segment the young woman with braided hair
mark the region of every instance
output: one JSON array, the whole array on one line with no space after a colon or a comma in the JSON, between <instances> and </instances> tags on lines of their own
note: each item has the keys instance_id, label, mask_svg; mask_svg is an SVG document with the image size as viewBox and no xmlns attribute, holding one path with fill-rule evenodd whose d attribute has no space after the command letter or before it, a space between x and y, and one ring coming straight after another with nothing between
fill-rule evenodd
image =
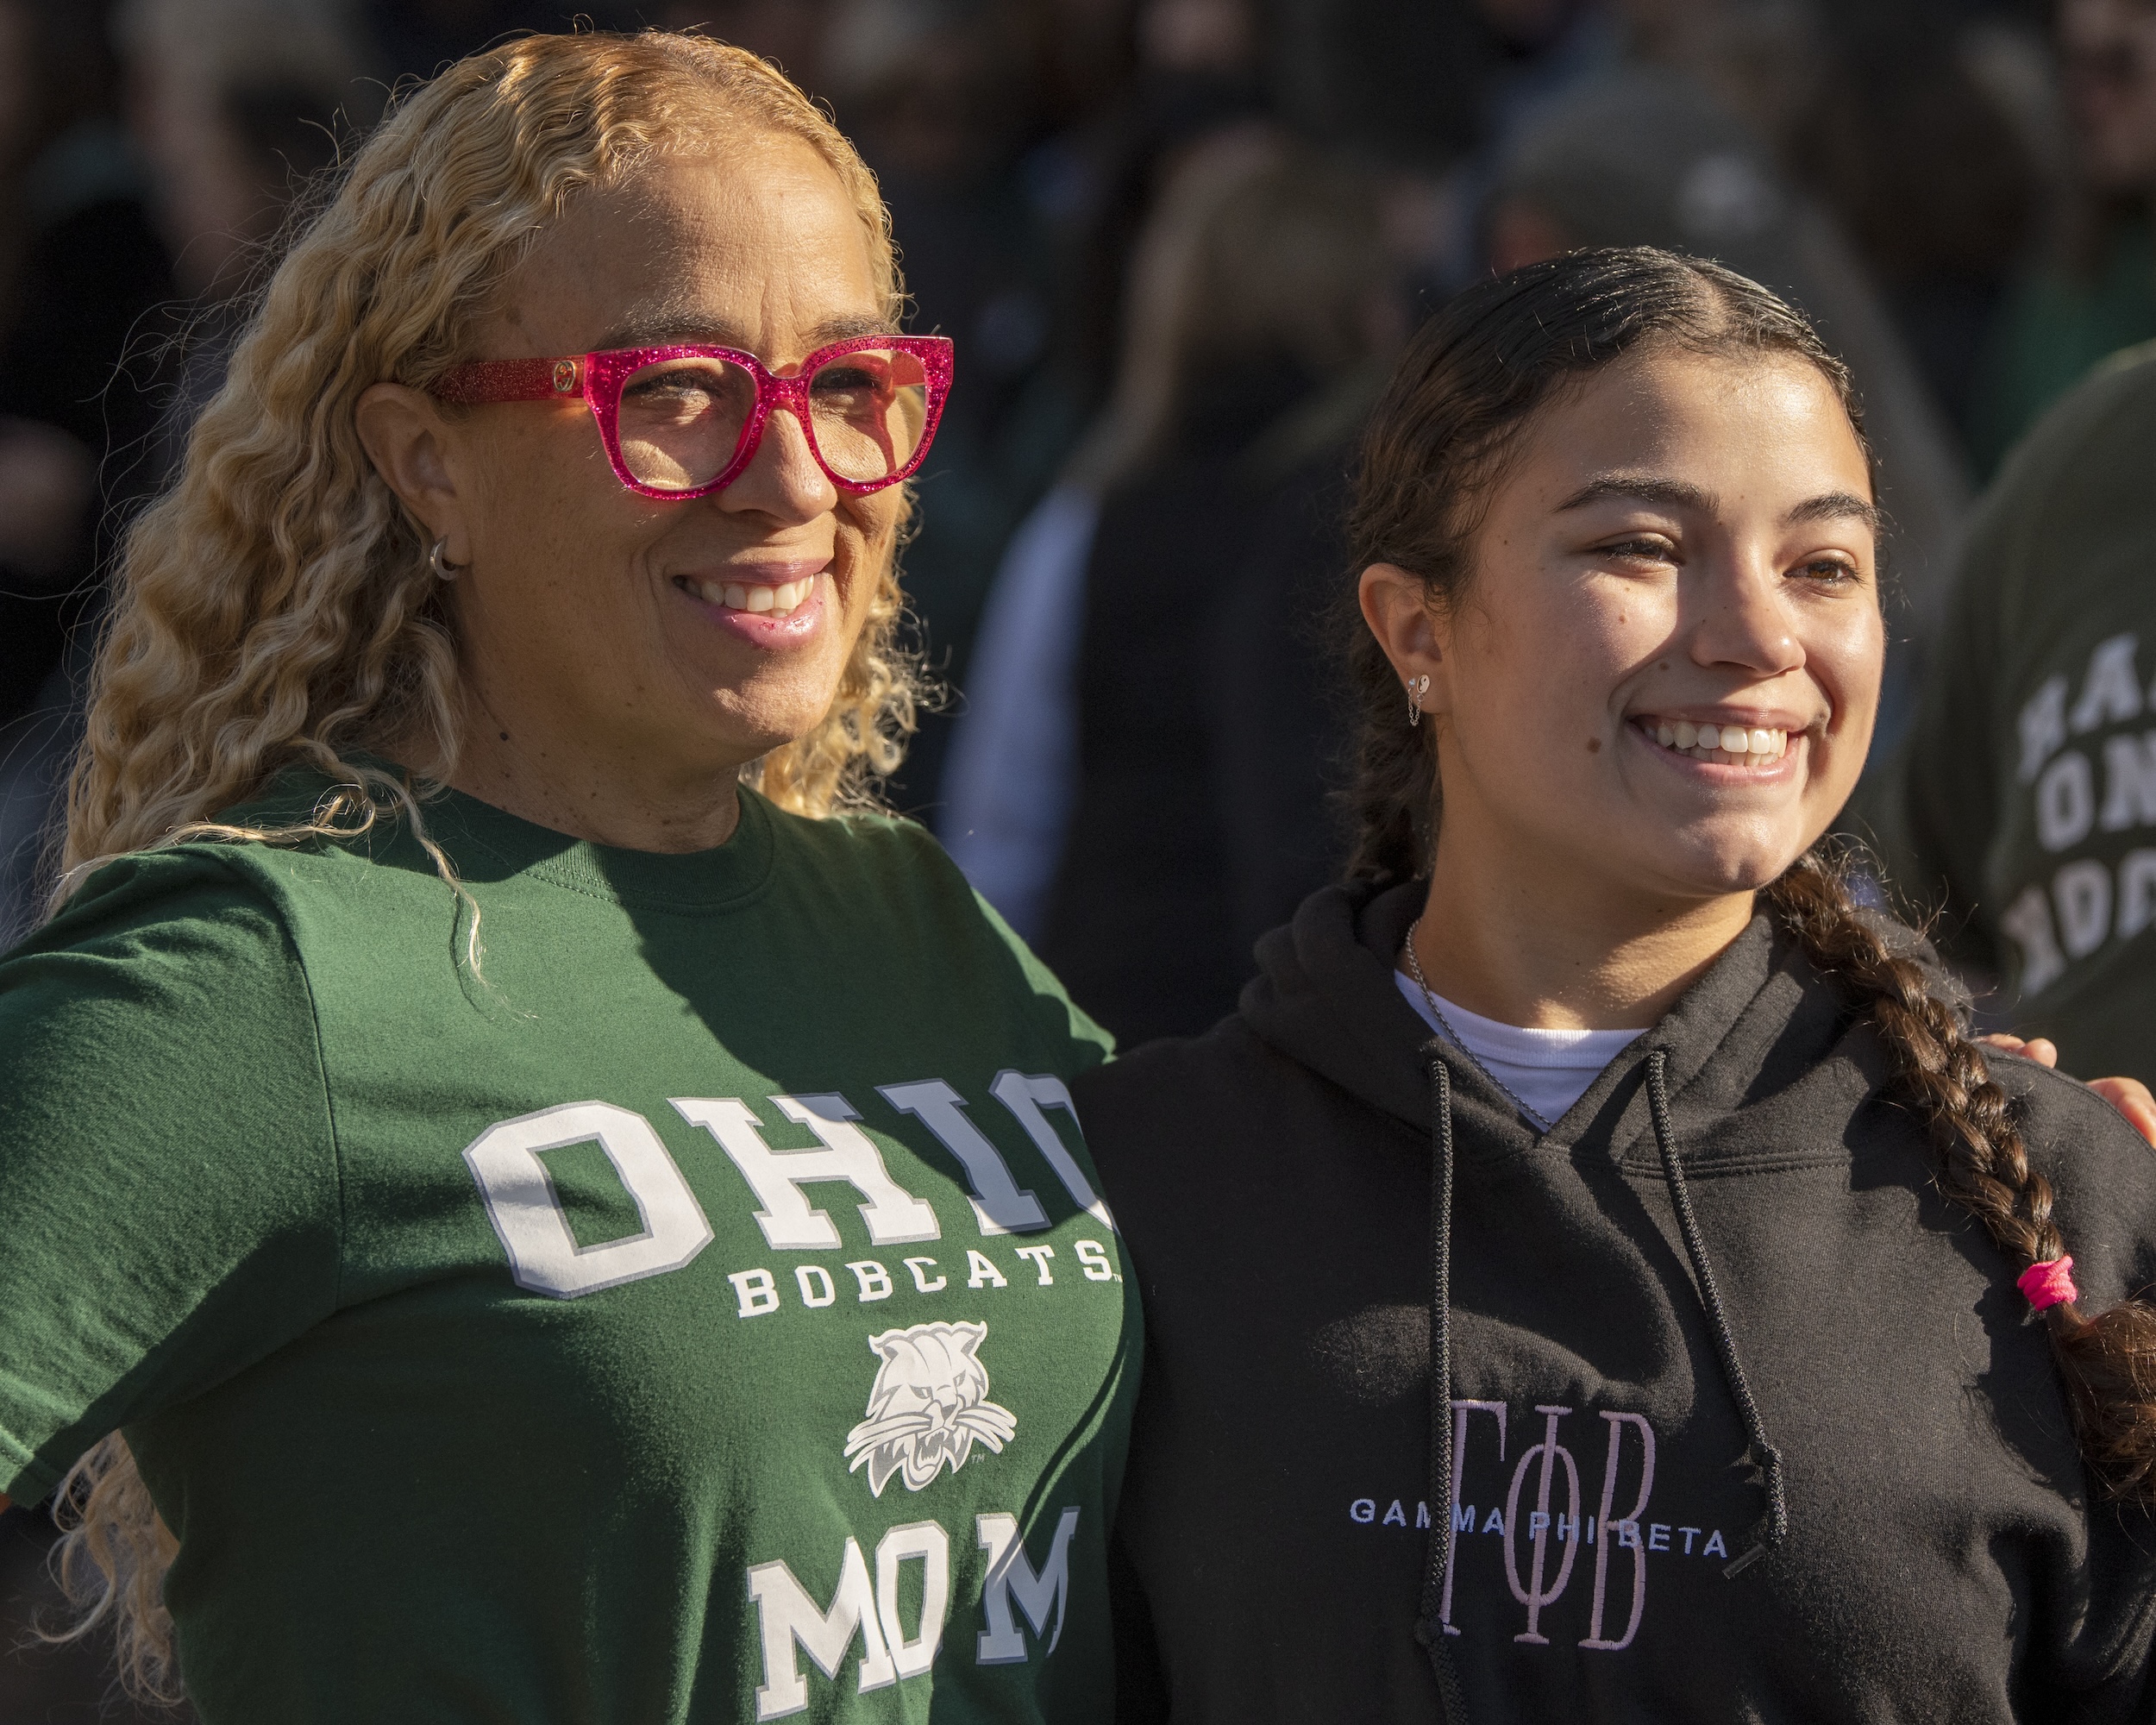
<instances>
[{"instance_id":1,"label":"young woman with braided hair","mask_svg":"<svg viewBox=\"0 0 2156 1725\"><path fill-rule=\"evenodd\" d=\"M2156 1706L2156 1152L2089 1088L1969 1038L1965 1002L1915 932L1857 900L1823 839L1869 748L1883 655L1876 492L1850 377L1801 317L1759 286L1708 263L1634 249L1574 254L1477 285L1420 332L1367 431L1354 516L1349 681L1363 716L1350 875L1264 941L1238 1013L1200 1040L1156 1044L1087 1076L1078 1096L1147 1305L1147 1359L1119 1531L1122 1720L1866 1721L2147 1720Z\"/></svg>"}]
</instances>

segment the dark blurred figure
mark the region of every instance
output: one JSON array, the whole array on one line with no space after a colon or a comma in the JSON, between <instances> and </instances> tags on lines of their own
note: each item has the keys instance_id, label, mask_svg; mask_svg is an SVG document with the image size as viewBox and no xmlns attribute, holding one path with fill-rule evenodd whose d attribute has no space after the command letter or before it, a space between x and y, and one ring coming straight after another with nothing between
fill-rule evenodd
<instances>
[{"instance_id":1,"label":"dark blurred figure","mask_svg":"<svg viewBox=\"0 0 2156 1725\"><path fill-rule=\"evenodd\" d=\"M952 763L943 833L955 856L1093 1012L1126 1041L1197 1031L1229 1009L1249 969L1248 942L1332 871L1322 773L1326 719L1300 664L1314 655L1318 616L1338 566L1331 487L1404 325L1375 182L1245 127L1188 152L1163 194L1132 265L1123 354L1110 405L1061 483L1020 531L997 583ZM1284 731L1298 745L1273 755L1263 739Z\"/></svg>"},{"instance_id":2,"label":"dark blurred figure","mask_svg":"<svg viewBox=\"0 0 2156 1725\"><path fill-rule=\"evenodd\" d=\"M79 344L86 381L74 386L101 420L78 434L101 437L103 531L96 546L80 535L70 607L30 712L16 723L0 762L0 945L27 932L48 888L47 853L79 727L85 680L102 603L91 559L110 550L130 511L165 482L195 413L216 387L245 307L243 292L295 193L336 160L340 146L377 117L384 86L360 21L340 0L125 0L107 20L108 39L119 49L131 150L122 160L141 163L138 198L126 206L157 273L134 292L123 279L75 279L69 285L80 305L97 313Z\"/></svg>"},{"instance_id":3,"label":"dark blurred figure","mask_svg":"<svg viewBox=\"0 0 2156 1725\"><path fill-rule=\"evenodd\" d=\"M658 22L658 8L634 4L632 0L368 0L362 10L377 49L393 76L431 77L442 66L515 31L557 32L573 29L581 19L588 28L631 29Z\"/></svg>"},{"instance_id":4,"label":"dark blurred figure","mask_svg":"<svg viewBox=\"0 0 2156 1725\"><path fill-rule=\"evenodd\" d=\"M680 31L698 30L716 39L748 48L780 66L796 84L815 97L826 94L821 72L821 53L833 0L667 0L642 9L644 16L654 28Z\"/></svg>"},{"instance_id":5,"label":"dark blurred figure","mask_svg":"<svg viewBox=\"0 0 2156 1725\"><path fill-rule=\"evenodd\" d=\"M1971 429L1980 396L1979 361L2016 274L2025 267L2063 171L2063 133L2043 37L2018 0L1613 0L1631 60L1684 73L1739 120L1786 179L1831 216L1867 277L1971 471Z\"/></svg>"},{"instance_id":6,"label":"dark blurred figure","mask_svg":"<svg viewBox=\"0 0 2156 1725\"><path fill-rule=\"evenodd\" d=\"M1992 24L1963 26L1950 0L1821 0L1815 73L1796 117L1783 122L1783 152L1792 168L1832 209L1869 269L1922 375L1954 426L1970 426L1977 361L2009 285L2035 239L2049 140L2040 121L2040 40Z\"/></svg>"},{"instance_id":7,"label":"dark blurred figure","mask_svg":"<svg viewBox=\"0 0 2156 1725\"><path fill-rule=\"evenodd\" d=\"M944 677L962 678L978 610L1009 533L1046 486L1085 422L1084 381L1050 362L1056 311L1045 225L1024 167L1044 82L1035 16L1018 7L981 0L835 0L822 34L818 60L823 91L879 179L899 243L916 329L949 334L959 342L958 373L934 450L917 484L920 512L904 556L906 585L931 662ZM934 803L949 728L941 715L929 714L893 792L902 806L918 810Z\"/></svg>"},{"instance_id":8,"label":"dark blurred figure","mask_svg":"<svg viewBox=\"0 0 2156 1725\"><path fill-rule=\"evenodd\" d=\"M1132 55L1127 75L1106 104L1036 149L1027 168L1057 266L1059 358L1071 375L1100 392L1114 372L1126 301L1125 276L1139 236L1181 153L1216 131L1262 116L1267 106L1262 67L1269 52L1255 0L1143 0L1129 10Z\"/></svg>"},{"instance_id":9,"label":"dark blurred figure","mask_svg":"<svg viewBox=\"0 0 2156 1725\"><path fill-rule=\"evenodd\" d=\"M154 214L173 251L177 286L192 305L229 300L243 290L297 191L339 159L341 147L355 140L380 114L384 65L370 50L362 18L340 0L124 0L114 23L126 66L129 124L150 172Z\"/></svg>"},{"instance_id":10,"label":"dark blurred figure","mask_svg":"<svg viewBox=\"0 0 2156 1725\"><path fill-rule=\"evenodd\" d=\"M1254 0L1032 0L1032 3L959 5L975 40L971 55L948 56L950 66L987 64L989 99L975 97L975 135L995 135L1001 166L961 179L948 170L924 177L912 166L935 132L915 122L893 129L891 110L850 100L835 78L837 111L885 179L923 327L938 327L962 338L960 375L937 448L920 484L921 526L905 562L932 666L959 689L971 688L971 643L981 605L1012 532L1046 489L1100 402L1119 342L1126 276L1137 234L1181 158L1210 137L1265 113L1265 12ZM937 806L952 716L930 715L897 787L902 806L925 811ZM826 63L839 66L851 52L843 5L827 39ZM943 104L952 114L965 112L952 93Z\"/></svg>"},{"instance_id":11,"label":"dark blurred figure","mask_svg":"<svg viewBox=\"0 0 2156 1725\"><path fill-rule=\"evenodd\" d=\"M1987 473L2046 405L2062 394L2104 355L2156 335L2156 17L2148 0L2056 0L2055 28L2072 145L2072 181L2042 258L2015 286L1986 350L1972 408L1973 438L1979 461Z\"/></svg>"},{"instance_id":12,"label":"dark blurred figure","mask_svg":"<svg viewBox=\"0 0 2156 1725\"><path fill-rule=\"evenodd\" d=\"M92 550L91 529L98 466L109 448L130 448L147 432L154 409L135 395L107 390L141 315L169 294L168 264L145 210L143 179L120 122L117 68L107 47L107 8L79 0L0 0L0 724L25 714L57 662L72 611L66 599L84 585Z\"/></svg>"},{"instance_id":13,"label":"dark blurred figure","mask_svg":"<svg viewBox=\"0 0 2156 1725\"><path fill-rule=\"evenodd\" d=\"M171 472L195 415L222 380L225 355L248 311L248 292L270 254L295 198L305 196L379 116L386 84L362 18L342 0L127 0L115 21L127 68L128 121L150 173L153 213L172 251L180 300L160 332L166 340L153 356L160 417L156 482Z\"/></svg>"},{"instance_id":14,"label":"dark blurred figure","mask_svg":"<svg viewBox=\"0 0 2156 1725\"><path fill-rule=\"evenodd\" d=\"M172 292L167 254L146 210L147 182L120 120L120 77L109 42L109 8L81 0L0 0L0 945L21 928L28 913L29 884L60 766L70 746L72 693L66 662L69 642L95 629L100 521L135 495L156 411L154 400L116 376L130 342L144 337L147 315Z\"/></svg>"},{"instance_id":15,"label":"dark blurred figure","mask_svg":"<svg viewBox=\"0 0 2156 1725\"><path fill-rule=\"evenodd\" d=\"M1306 135L1394 164L1443 171L1476 154L1542 97L1614 57L1618 41L1605 7L1589 0L1272 0L1270 74L1281 116Z\"/></svg>"}]
</instances>

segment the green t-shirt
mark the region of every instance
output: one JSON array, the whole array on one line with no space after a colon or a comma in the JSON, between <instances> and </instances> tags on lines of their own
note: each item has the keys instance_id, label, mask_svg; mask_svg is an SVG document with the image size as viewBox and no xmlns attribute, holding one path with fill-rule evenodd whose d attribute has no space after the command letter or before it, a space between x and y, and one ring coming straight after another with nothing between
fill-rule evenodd
<instances>
[{"instance_id":1,"label":"green t-shirt","mask_svg":"<svg viewBox=\"0 0 2156 1725\"><path fill-rule=\"evenodd\" d=\"M1912 731L1896 757L1859 792L1849 824L1877 844L1890 881L1915 908L1943 910L1937 931L1946 950L2002 977L2014 1028L2057 1040L2065 1068L2082 1076L2127 1074L2156 1083L2156 344L2120 354L2058 406L2015 454L1977 514Z\"/></svg>"},{"instance_id":2,"label":"green t-shirt","mask_svg":"<svg viewBox=\"0 0 2156 1725\"><path fill-rule=\"evenodd\" d=\"M185 1676L205 1725L430 1722L1100 1721L1112 1708L1105 1553L1141 1355L1138 1307L1064 1086L1108 1046L918 827L879 818L804 821L748 793L736 835L714 851L668 856L584 844L454 795L428 817L482 912L479 976L459 963L469 919L408 836L292 849L204 842L116 861L0 969L0 1491L36 1501L89 1442L120 1426L182 1551L167 1582Z\"/></svg>"}]
</instances>

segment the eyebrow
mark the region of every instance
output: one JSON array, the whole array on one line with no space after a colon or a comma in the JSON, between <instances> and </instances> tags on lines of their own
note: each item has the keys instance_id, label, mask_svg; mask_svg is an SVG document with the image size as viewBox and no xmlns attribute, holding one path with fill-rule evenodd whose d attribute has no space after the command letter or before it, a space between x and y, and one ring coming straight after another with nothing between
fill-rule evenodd
<instances>
[{"instance_id":1,"label":"eyebrow","mask_svg":"<svg viewBox=\"0 0 2156 1725\"><path fill-rule=\"evenodd\" d=\"M1880 513L1875 504L1845 491L1820 494L1796 505L1784 516L1784 524L1796 525L1811 522L1839 518L1854 518L1876 531L1880 524Z\"/></svg>"},{"instance_id":2,"label":"eyebrow","mask_svg":"<svg viewBox=\"0 0 2156 1725\"><path fill-rule=\"evenodd\" d=\"M1688 482L1645 474L1615 474L1597 477L1557 505L1557 512L1569 511L1606 499L1624 499L1672 508L1712 512L1719 505L1713 492Z\"/></svg>"},{"instance_id":3,"label":"eyebrow","mask_svg":"<svg viewBox=\"0 0 2156 1725\"><path fill-rule=\"evenodd\" d=\"M691 313L665 312L614 328L600 339L593 351L655 346L705 344L748 349L750 345L740 331L720 321L702 319ZM874 316L853 315L828 319L808 333L812 350L858 336L893 333L887 319Z\"/></svg>"},{"instance_id":4,"label":"eyebrow","mask_svg":"<svg viewBox=\"0 0 2156 1725\"><path fill-rule=\"evenodd\" d=\"M1714 492L1688 482L1653 475L1617 474L1597 477L1557 505L1560 513L1608 499L1623 499L1664 507L1714 513L1720 505ZM1829 519L1854 518L1876 531L1881 522L1876 505L1849 492L1824 492L1799 503L1785 513L1782 524L1791 526Z\"/></svg>"}]
</instances>

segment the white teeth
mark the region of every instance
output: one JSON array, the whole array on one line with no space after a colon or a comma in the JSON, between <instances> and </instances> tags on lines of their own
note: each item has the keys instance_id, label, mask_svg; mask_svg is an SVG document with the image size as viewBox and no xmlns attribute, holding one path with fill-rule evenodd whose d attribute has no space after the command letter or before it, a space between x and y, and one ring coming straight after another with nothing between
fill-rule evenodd
<instances>
[{"instance_id":1,"label":"white teeth","mask_svg":"<svg viewBox=\"0 0 2156 1725\"><path fill-rule=\"evenodd\" d=\"M791 581L775 584L686 582L706 602L737 611L757 614L783 615L791 612L808 599L814 592L815 577L812 575Z\"/></svg>"},{"instance_id":2,"label":"white teeth","mask_svg":"<svg viewBox=\"0 0 2156 1725\"><path fill-rule=\"evenodd\" d=\"M1723 764L1760 765L1782 758L1787 752L1789 733L1786 731L1656 718L1641 720L1642 727L1662 746L1696 759Z\"/></svg>"}]
</instances>

